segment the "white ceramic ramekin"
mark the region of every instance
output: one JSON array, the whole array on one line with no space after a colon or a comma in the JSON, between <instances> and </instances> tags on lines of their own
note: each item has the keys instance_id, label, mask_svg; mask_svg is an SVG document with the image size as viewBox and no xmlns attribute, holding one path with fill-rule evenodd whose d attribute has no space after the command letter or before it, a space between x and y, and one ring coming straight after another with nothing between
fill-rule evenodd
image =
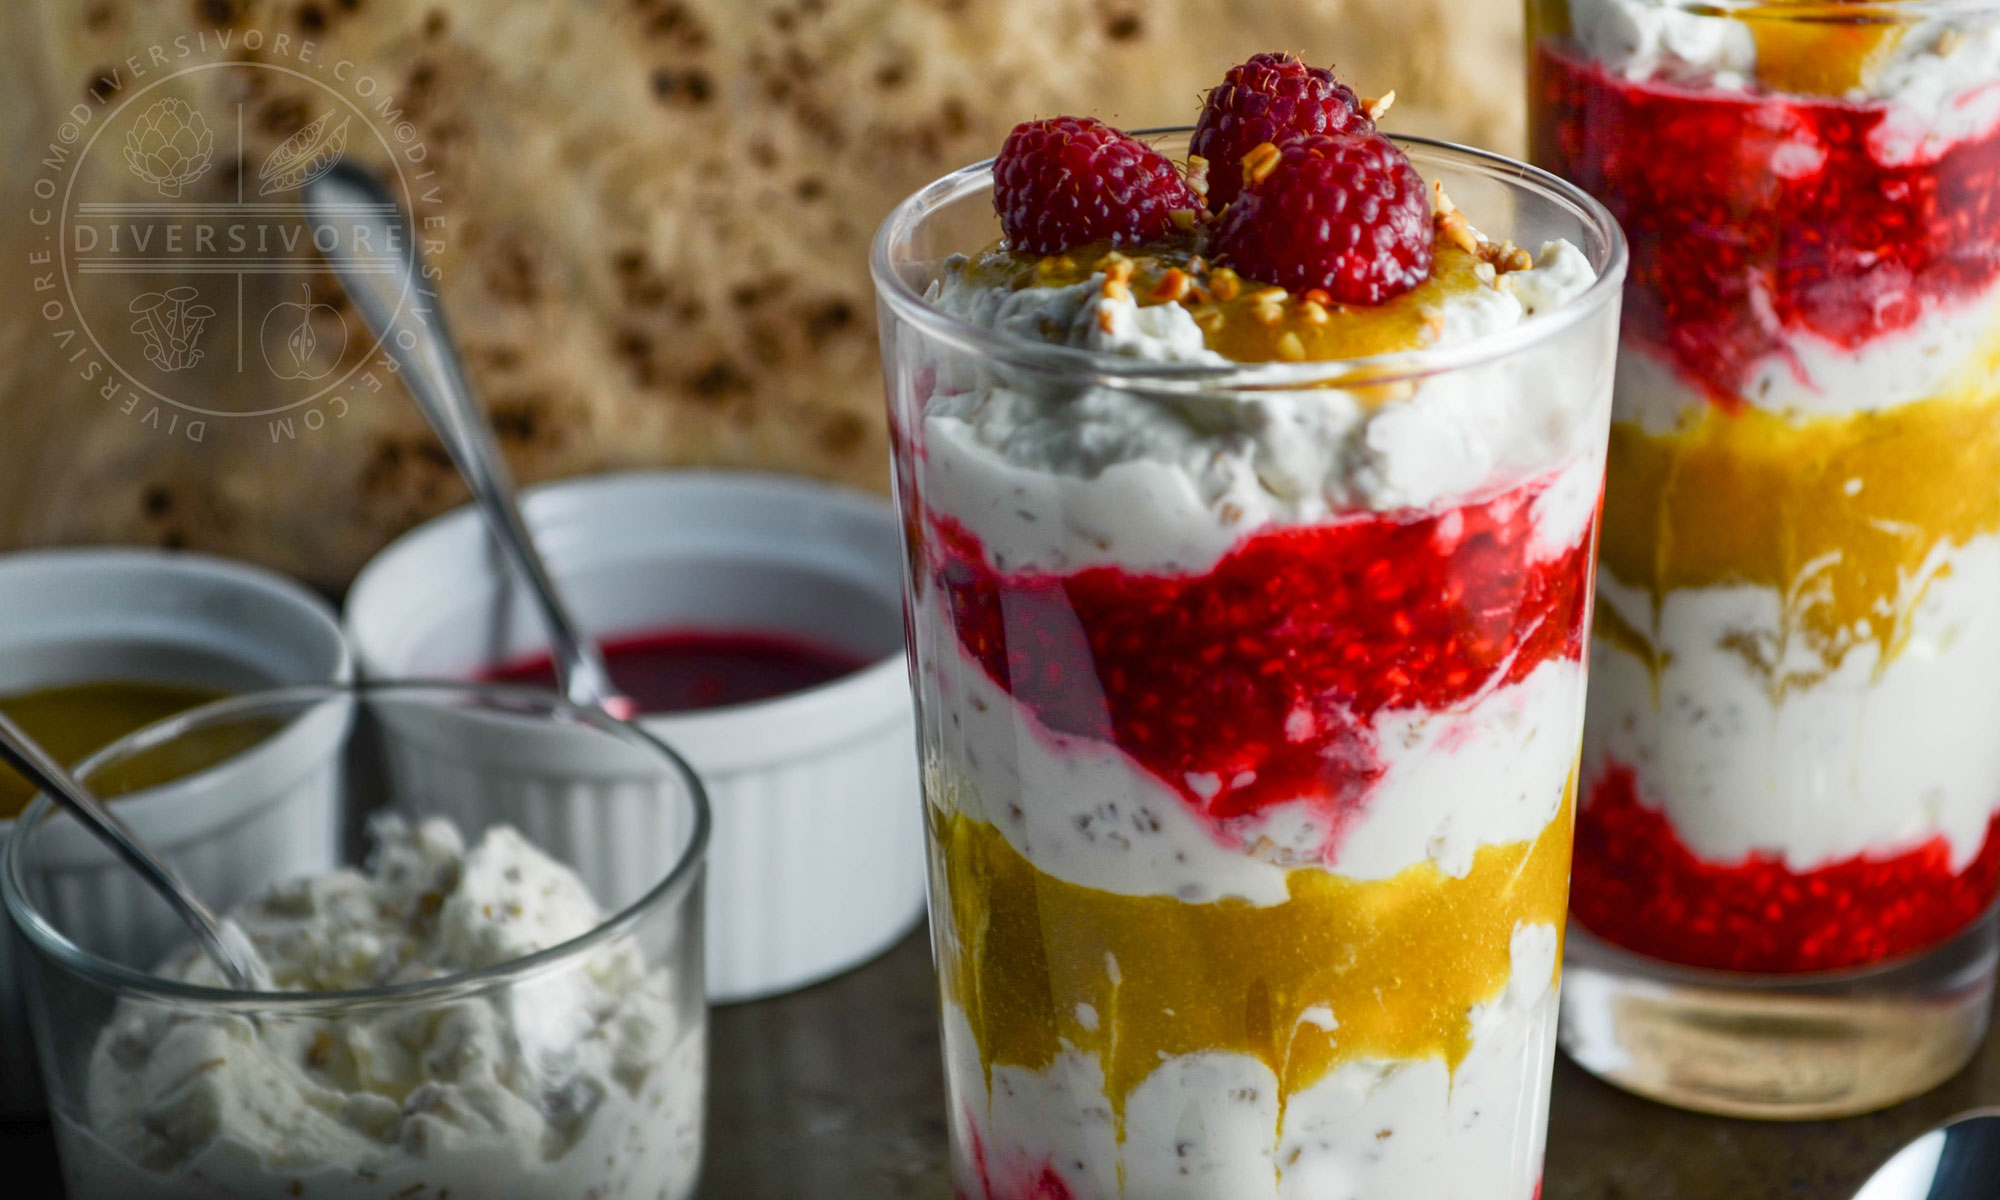
<instances>
[{"instance_id":1,"label":"white ceramic ramekin","mask_svg":"<svg viewBox=\"0 0 2000 1200\"><path fill-rule=\"evenodd\" d=\"M354 667L333 610L323 600L290 580L253 567L199 555L136 549L45 550L0 556L0 695L111 678L235 691L350 680ZM114 807L151 847L165 855L210 903L224 908L246 898L259 878L316 870L337 855L341 833L333 800L334 752L343 731L324 724L287 730L196 781L114 799ZM41 1111L42 1093L12 957L17 948L11 935L0 938L0 1114L28 1115ZM146 889L125 868L99 862L64 875L66 918L92 925L95 914L125 914L140 908ZM100 931L106 945L158 942L162 932L127 923ZM208 790L219 784L228 788L225 803ZM11 833L13 821L0 821L0 839Z\"/></svg>"},{"instance_id":2,"label":"white ceramic ramekin","mask_svg":"<svg viewBox=\"0 0 2000 1200\"><path fill-rule=\"evenodd\" d=\"M870 665L843 679L772 700L687 714L646 716L640 723L687 758L704 780L713 808L705 934L709 997L718 1003L768 996L829 977L871 958L899 939L923 912L924 873L913 719L903 652L898 531L893 507L872 497L802 480L744 473L636 471L531 488L523 512L562 592L586 629L599 637L687 629L788 635L846 651ZM382 678L466 678L546 648L544 632L471 509L460 509L406 534L365 566L349 594L345 621L363 673ZM535 802L510 779L486 780L487 796L530 821ZM604 845L644 834L643 822L605 807Z\"/></svg>"}]
</instances>

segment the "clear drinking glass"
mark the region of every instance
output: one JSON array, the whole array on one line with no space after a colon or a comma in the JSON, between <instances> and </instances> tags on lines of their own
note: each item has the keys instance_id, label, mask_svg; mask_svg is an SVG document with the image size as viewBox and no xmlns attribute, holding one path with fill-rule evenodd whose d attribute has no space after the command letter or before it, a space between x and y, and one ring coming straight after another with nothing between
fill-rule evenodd
<instances>
[{"instance_id":1,"label":"clear drinking glass","mask_svg":"<svg viewBox=\"0 0 2000 1200\"><path fill-rule=\"evenodd\" d=\"M965 1200L1467 1197L1530 1200L1540 1184L1597 512L1624 246L1614 221L1582 193L1532 168L1470 150L1410 140L1410 156L1487 235L1533 248L1560 237L1582 249L1599 281L1571 303L1503 332L1453 346L1342 362L1183 367L1004 336L951 316L926 298L951 256L996 242L990 162L925 187L888 218L875 247L924 773L955 1187ZM1248 456L1255 442L1269 455L1329 456L1326 495L1279 495ZM1186 152L1178 133L1158 137L1167 154Z\"/></svg>"},{"instance_id":2,"label":"clear drinking glass","mask_svg":"<svg viewBox=\"0 0 2000 1200\"><path fill-rule=\"evenodd\" d=\"M138 732L89 759L77 773L128 815L151 804L234 805L240 795L331 788L347 834L310 874L362 863L362 823L373 814L452 818L471 847L488 825L505 822L582 880L607 918L585 932L522 958L468 944L453 951L483 965L456 975L345 991L241 993L163 977L156 966L189 941L163 903L102 885L105 850L44 797L28 809L0 859L0 892L27 945L25 985L69 1197L74 1200L267 1198L655 1196L686 1200L700 1166L706 1064L700 897L709 812L698 779L673 753L638 729L540 692L508 687L377 684L287 689L224 700ZM232 894L206 897L223 909L299 877L293 860L282 875L255 861L220 872ZM316 960L334 969L367 948L327 936ZM163 848L168 859L187 868L211 849L203 838ZM289 893L288 903L339 911L338 893ZM490 878L453 896L502 895L507 885ZM551 918L527 904L502 916L531 925ZM636 871L633 841L658 849L650 870ZM341 743L329 775L325 742Z\"/></svg>"},{"instance_id":3,"label":"clear drinking glass","mask_svg":"<svg viewBox=\"0 0 2000 1200\"><path fill-rule=\"evenodd\" d=\"M1962 1067L1986 1029L1995 957L1992 905L2000 885L2000 607L2000 3L1938 0L1864 4L1654 0L1531 0L1534 157L1605 201L1633 241L1612 428L1575 878L1563 1044L1586 1068L1638 1092L1696 1109L1755 1116L1822 1117L1875 1109L1926 1089Z\"/></svg>"}]
</instances>

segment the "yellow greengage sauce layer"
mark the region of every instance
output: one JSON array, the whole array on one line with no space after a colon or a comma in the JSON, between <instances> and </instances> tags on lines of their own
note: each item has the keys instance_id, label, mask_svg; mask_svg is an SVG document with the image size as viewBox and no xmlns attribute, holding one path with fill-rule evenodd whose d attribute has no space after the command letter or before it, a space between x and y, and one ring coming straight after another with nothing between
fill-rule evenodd
<instances>
[{"instance_id":1,"label":"yellow greengage sauce layer","mask_svg":"<svg viewBox=\"0 0 2000 1200\"><path fill-rule=\"evenodd\" d=\"M941 967L949 997L965 1011L987 1070L1002 1064L1043 1070L1067 1047L1098 1058L1105 1071L1108 1101L1121 1120L1125 1097L1168 1057L1212 1051L1255 1056L1278 1076L1281 1099L1312 1085L1342 1062L1365 1058L1400 1060L1442 1059L1454 1070L1472 1046L1472 1009L1501 995L1510 982L1512 937L1519 926L1564 924L1575 781L1573 776L1557 815L1532 842L1482 847L1465 878L1451 878L1426 862L1383 881L1359 881L1308 868L1291 871L1289 901L1263 908L1236 899L1193 905L1168 896L1123 896L1063 882L1034 868L992 825L955 813L934 816L934 848L952 935Z\"/></svg>"},{"instance_id":2,"label":"yellow greengage sauce layer","mask_svg":"<svg viewBox=\"0 0 2000 1200\"><path fill-rule=\"evenodd\" d=\"M1108 290L1127 291L1139 305L1182 303L1203 331L1206 348L1237 362L1338 361L1416 350L1430 343L1442 328L1442 312L1451 300L1494 285L1499 273L1493 261L1500 248L1489 248L1485 256L1440 239L1431 276L1417 287L1371 308L1343 307L1314 292L1299 293L1242 279L1225 268L1210 268L1189 250L1170 248L1122 253L1101 245L1038 260L995 250L979 257L972 278L984 286L1020 287L1068 287L1109 270ZM1513 269L1524 269L1531 261L1523 254L1513 260Z\"/></svg>"},{"instance_id":3,"label":"yellow greengage sauce layer","mask_svg":"<svg viewBox=\"0 0 2000 1200\"><path fill-rule=\"evenodd\" d=\"M1833 673L1856 648L1873 644L1879 671L1907 644L1913 612L1942 570L1939 551L2000 530L2000 389L1987 381L2000 363L1989 353L1960 394L1849 415L1797 419L1753 409L1731 414L1709 405L1693 413L1670 435L1654 435L1629 422L1612 426L1600 561L1619 582L1650 594L1656 619L1667 592L1744 583L1774 589L1784 600L1779 630L1742 631L1726 644L1779 695L1788 687L1808 686ZM1597 633L1658 667L1662 662L1654 631L1638 628L1600 604ZM1799 649L1809 650L1817 668L1799 670Z\"/></svg>"}]
</instances>

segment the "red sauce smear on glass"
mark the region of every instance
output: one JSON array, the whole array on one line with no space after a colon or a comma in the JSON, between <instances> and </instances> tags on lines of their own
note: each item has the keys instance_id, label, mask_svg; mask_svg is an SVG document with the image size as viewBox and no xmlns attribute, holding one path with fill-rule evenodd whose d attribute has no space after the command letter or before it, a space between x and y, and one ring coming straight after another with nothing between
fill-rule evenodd
<instances>
[{"instance_id":1,"label":"red sauce smear on glass","mask_svg":"<svg viewBox=\"0 0 2000 1200\"><path fill-rule=\"evenodd\" d=\"M1624 332L1672 362L1726 408L1738 407L1751 369L1803 332L1850 350L1888 333L1906 330L1942 303L1972 298L2000 275L2000 133L1956 143L1943 154L1889 168L1875 159L1868 144L1893 114L1887 103L1853 104L1834 99L1721 91L1619 77L1545 43L1535 54L1535 159L1599 197L1621 221L1631 243L1632 262L1624 308Z\"/></svg>"},{"instance_id":2,"label":"red sauce smear on glass","mask_svg":"<svg viewBox=\"0 0 2000 1200\"><path fill-rule=\"evenodd\" d=\"M1941 836L1892 857L1859 856L1801 873L1790 870L1779 855L1756 854L1735 865L1703 861L1684 845L1664 815L1640 803L1633 771L1615 764L1596 782L1578 816L1571 913L1593 934L1643 955L1693 966L1737 971L1783 973L1824 971L1871 963L1919 951L1943 941L1972 924L2000 893L2000 815L1994 816L1976 858L1961 871L1952 871L1950 844Z\"/></svg>"},{"instance_id":3,"label":"red sauce smear on glass","mask_svg":"<svg viewBox=\"0 0 2000 1200\"><path fill-rule=\"evenodd\" d=\"M1313 800L1334 833L1356 812L1385 769L1372 727L1376 713L1398 709L1447 710L1493 687L1520 681L1544 661L1580 658L1593 538L1531 562L1532 502L1548 484L1543 479L1482 502L1444 511L1370 516L1250 535L1207 573L1193 576L1141 575L1105 566L1063 575L997 572L972 533L937 517L933 569L964 651L1050 732L1115 745L1217 826L1299 798Z\"/></svg>"},{"instance_id":4,"label":"red sauce smear on glass","mask_svg":"<svg viewBox=\"0 0 2000 1200\"><path fill-rule=\"evenodd\" d=\"M758 633L669 631L623 637L605 642L601 647L616 688L635 701L641 712L653 714L687 712L771 699L831 682L866 666L865 661L844 651L790 637ZM557 690L556 672L548 654L536 655L483 673L484 680Z\"/></svg>"},{"instance_id":5,"label":"red sauce smear on glass","mask_svg":"<svg viewBox=\"0 0 2000 1200\"><path fill-rule=\"evenodd\" d=\"M957 1200L1073 1200L1073 1193L1052 1164L1044 1166L1017 1196L1003 1196L996 1190L990 1176L983 1143L968 1113L966 1132L970 1145L974 1167L980 1183L981 1193L978 1197L969 1196L961 1189L955 1189Z\"/></svg>"}]
</instances>

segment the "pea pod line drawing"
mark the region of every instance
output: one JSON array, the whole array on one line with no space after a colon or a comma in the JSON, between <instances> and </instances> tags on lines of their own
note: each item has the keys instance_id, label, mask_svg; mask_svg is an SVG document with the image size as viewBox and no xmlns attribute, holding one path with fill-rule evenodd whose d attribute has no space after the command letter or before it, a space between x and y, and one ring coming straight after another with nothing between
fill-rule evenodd
<instances>
[{"instance_id":1,"label":"pea pod line drawing","mask_svg":"<svg viewBox=\"0 0 2000 1200\"><path fill-rule=\"evenodd\" d=\"M259 194L265 196L302 187L323 175L339 162L346 146L350 118L344 118L336 125L330 125L336 111L329 110L289 137L269 154L259 169Z\"/></svg>"}]
</instances>

